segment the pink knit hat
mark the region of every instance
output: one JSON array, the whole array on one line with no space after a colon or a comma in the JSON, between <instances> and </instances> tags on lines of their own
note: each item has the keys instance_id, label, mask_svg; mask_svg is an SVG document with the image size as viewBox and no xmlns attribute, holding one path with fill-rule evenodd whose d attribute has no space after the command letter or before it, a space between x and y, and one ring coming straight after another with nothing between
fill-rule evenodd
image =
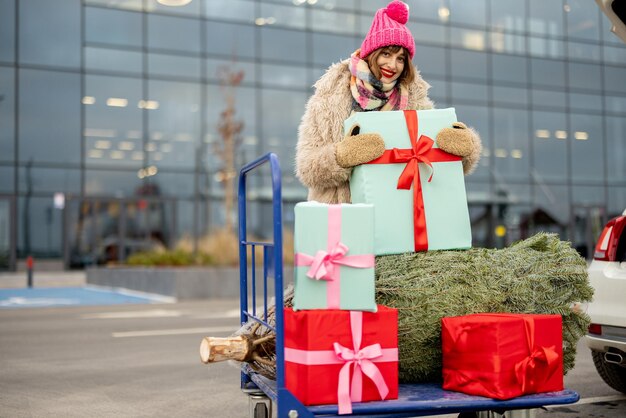
<instances>
[{"instance_id":1,"label":"pink knit hat","mask_svg":"<svg viewBox=\"0 0 626 418\"><path fill-rule=\"evenodd\" d=\"M396 45L406 48L409 52L411 59L413 58L415 50L415 45L413 37L406 25L409 15L409 6L400 0L393 0L384 8L378 10L375 15L370 29L361 46L361 50L360 54L361 58L365 58L372 52L381 47Z\"/></svg>"}]
</instances>

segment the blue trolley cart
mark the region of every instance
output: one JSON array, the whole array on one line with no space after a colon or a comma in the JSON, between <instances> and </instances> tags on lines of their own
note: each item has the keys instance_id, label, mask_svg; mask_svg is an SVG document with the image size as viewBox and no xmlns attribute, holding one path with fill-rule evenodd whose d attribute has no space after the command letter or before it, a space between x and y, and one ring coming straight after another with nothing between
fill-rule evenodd
<instances>
[{"instance_id":1,"label":"blue trolley cart","mask_svg":"<svg viewBox=\"0 0 626 418\"><path fill-rule=\"evenodd\" d=\"M242 365L241 389L250 396L250 416L256 418L271 417L273 408L279 418L289 418L338 417L338 405L303 406L285 387L284 358L283 309L276 309L274 326L267 323L268 291L268 282L273 281L276 307L283 307L283 262L281 172L277 156L269 153L244 166L240 171L238 196L240 263L240 295L241 325L253 320L273 330L276 336L276 380L271 380L255 372L246 364ZM395 400L355 403L351 417L406 417L427 416L466 412L477 412L479 417L493 417L493 411L498 411L498 416L505 411L508 417L533 417L533 409L548 405L575 403L579 398L579 394L571 390L530 395L502 401L443 390L439 384L401 384L399 388L399 398ZM246 179L250 172L267 163L270 165L272 185L273 229L273 242L248 242L246 224ZM257 277L254 257L256 247L263 247L262 277ZM248 248L252 248L251 270L248 265L247 256ZM262 310L257 308L257 293L262 296ZM256 289L262 282L262 289Z\"/></svg>"}]
</instances>

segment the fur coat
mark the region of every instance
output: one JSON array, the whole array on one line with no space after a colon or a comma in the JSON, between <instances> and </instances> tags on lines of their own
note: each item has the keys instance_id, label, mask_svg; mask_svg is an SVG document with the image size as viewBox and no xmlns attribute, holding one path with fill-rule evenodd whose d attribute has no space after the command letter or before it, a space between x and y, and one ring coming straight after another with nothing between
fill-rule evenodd
<instances>
[{"instance_id":1,"label":"fur coat","mask_svg":"<svg viewBox=\"0 0 626 418\"><path fill-rule=\"evenodd\" d=\"M308 102L298 130L295 168L297 177L309 190L308 199L330 204L351 202L349 183L351 169L338 166L335 155L335 145L344 138L343 122L351 115L352 97L350 89L350 80L349 59L329 66L325 74L314 84L315 92ZM433 104L426 94L431 85L424 81L416 69L416 77L409 87L408 109L414 110L431 109Z\"/></svg>"}]
</instances>

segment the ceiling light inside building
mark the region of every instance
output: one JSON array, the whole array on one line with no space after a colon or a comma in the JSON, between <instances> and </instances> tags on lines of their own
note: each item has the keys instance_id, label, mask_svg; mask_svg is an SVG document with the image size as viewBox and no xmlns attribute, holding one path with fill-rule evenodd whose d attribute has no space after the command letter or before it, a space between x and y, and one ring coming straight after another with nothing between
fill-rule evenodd
<instances>
[{"instance_id":1,"label":"ceiling light inside building","mask_svg":"<svg viewBox=\"0 0 626 418\"><path fill-rule=\"evenodd\" d=\"M143 153L141 152L133 152L132 155L132 160L138 161L143 160Z\"/></svg>"},{"instance_id":2,"label":"ceiling light inside building","mask_svg":"<svg viewBox=\"0 0 626 418\"><path fill-rule=\"evenodd\" d=\"M107 140L96 140L94 146L97 149L104 150L109 149L111 146L111 142Z\"/></svg>"},{"instance_id":3,"label":"ceiling light inside building","mask_svg":"<svg viewBox=\"0 0 626 418\"><path fill-rule=\"evenodd\" d=\"M155 161L160 161L164 158L163 157L162 153L158 152L154 152L151 158Z\"/></svg>"},{"instance_id":4,"label":"ceiling light inside building","mask_svg":"<svg viewBox=\"0 0 626 418\"><path fill-rule=\"evenodd\" d=\"M159 103L158 101L150 100L140 100L138 103L138 108L142 109L155 110L159 108Z\"/></svg>"},{"instance_id":5,"label":"ceiling light inside building","mask_svg":"<svg viewBox=\"0 0 626 418\"><path fill-rule=\"evenodd\" d=\"M439 17L442 22L446 22L449 18L450 14L450 10L446 7L442 6L443 7L439 7L438 12Z\"/></svg>"},{"instance_id":6,"label":"ceiling light inside building","mask_svg":"<svg viewBox=\"0 0 626 418\"><path fill-rule=\"evenodd\" d=\"M88 151L88 157L91 158L97 159L98 158L102 158L103 156L103 151L95 149L93 149Z\"/></svg>"},{"instance_id":7,"label":"ceiling light inside building","mask_svg":"<svg viewBox=\"0 0 626 418\"><path fill-rule=\"evenodd\" d=\"M112 98L108 98L106 102L107 106L114 107L126 107L128 103L128 100L124 98L120 98L110 97Z\"/></svg>"},{"instance_id":8,"label":"ceiling light inside building","mask_svg":"<svg viewBox=\"0 0 626 418\"><path fill-rule=\"evenodd\" d=\"M523 155L522 151L518 149L512 149L510 153L511 157L517 159L521 159Z\"/></svg>"},{"instance_id":9,"label":"ceiling light inside building","mask_svg":"<svg viewBox=\"0 0 626 418\"><path fill-rule=\"evenodd\" d=\"M82 104L86 105L90 105L95 104L96 100L95 97L91 96L84 96L82 99Z\"/></svg>"},{"instance_id":10,"label":"ceiling light inside building","mask_svg":"<svg viewBox=\"0 0 626 418\"><path fill-rule=\"evenodd\" d=\"M292 3L297 6L305 3L307 1L305 0L292 0Z\"/></svg>"},{"instance_id":11,"label":"ceiling light inside building","mask_svg":"<svg viewBox=\"0 0 626 418\"><path fill-rule=\"evenodd\" d=\"M190 3L191 3L192 0L157 0L158 3L164 5L164 6L177 7L184 6Z\"/></svg>"},{"instance_id":12,"label":"ceiling light inside building","mask_svg":"<svg viewBox=\"0 0 626 418\"><path fill-rule=\"evenodd\" d=\"M113 138L117 136L117 131L113 129L102 129L90 128L86 128L84 131L84 136L87 137L111 138Z\"/></svg>"},{"instance_id":13,"label":"ceiling light inside building","mask_svg":"<svg viewBox=\"0 0 626 418\"><path fill-rule=\"evenodd\" d=\"M499 158L506 158L508 154L506 150L504 149L498 148L494 150L494 155Z\"/></svg>"},{"instance_id":14,"label":"ceiling light inside building","mask_svg":"<svg viewBox=\"0 0 626 418\"><path fill-rule=\"evenodd\" d=\"M539 138L550 138L550 131L548 130L542 129L538 129L540 130L536 130L536 137Z\"/></svg>"},{"instance_id":15,"label":"ceiling light inside building","mask_svg":"<svg viewBox=\"0 0 626 418\"><path fill-rule=\"evenodd\" d=\"M123 141L118 144L118 148L121 150L126 151L130 151L134 149L134 143L129 141Z\"/></svg>"},{"instance_id":16,"label":"ceiling light inside building","mask_svg":"<svg viewBox=\"0 0 626 418\"><path fill-rule=\"evenodd\" d=\"M476 50L481 51L485 49L485 36L483 33L475 31L468 31L463 34L463 46L467 49Z\"/></svg>"},{"instance_id":17,"label":"ceiling light inside building","mask_svg":"<svg viewBox=\"0 0 626 418\"><path fill-rule=\"evenodd\" d=\"M153 131L150 136L152 140L157 140L155 141L162 140L164 136L163 132L157 131Z\"/></svg>"},{"instance_id":18,"label":"ceiling light inside building","mask_svg":"<svg viewBox=\"0 0 626 418\"><path fill-rule=\"evenodd\" d=\"M575 139L578 140L588 140L588 133L583 131L576 131L575 134Z\"/></svg>"},{"instance_id":19,"label":"ceiling light inside building","mask_svg":"<svg viewBox=\"0 0 626 418\"><path fill-rule=\"evenodd\" d=\"M175 136L175 140L181 142L191 142L193 138L191 134L187 133L177 133Z\"/></svg>"},{"instance_id":20,"label":"ceiling light inside building","mask_svg":"<svg viewBox=\"0 0 626 418\"><path fill-rule=\"evenodd\" d=\"M157 150L156 144L152 143L149 143L145 145L145 150L149 152L153 152Z\"/></svg>"},{"instance_id":21,"label":"ceiling light inside building","mask_svg":"<svg viewBox=\"0 0 626 418\"><path fill-rule=\"evenodd\" d=\"M124 159L125 154L124 153L124 152L117 150L113 150L115 151L111 151L110 154L111 159L117 159L115 160Z\"/></svg>"},{"instance_id":22,"label":"ceiling light inside building","mask_svg":"<svg viewBox=\"0 0 626 418\"><path fill-rule=\"evenodd\" d=\"M556 131L555 132L555 137L562 140L567 138L567 132L562 130L558 130Z\"/></svg>"}]
</instances>

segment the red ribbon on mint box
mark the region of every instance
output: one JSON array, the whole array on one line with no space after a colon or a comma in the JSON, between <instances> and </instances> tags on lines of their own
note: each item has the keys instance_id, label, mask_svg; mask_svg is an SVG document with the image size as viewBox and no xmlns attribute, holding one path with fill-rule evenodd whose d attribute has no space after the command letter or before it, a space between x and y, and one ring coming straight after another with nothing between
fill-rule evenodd
<instances>
[{"instance_id":1,"label":"red ribbon on mint box","mask_svg":"<svg viewBox=\"0 0 626 418\"><path fill-rule=\"evenodd\" d=\"M461 157L450 154L438 148L433 148L434 140L427 136L423 135L418 136L418 119L416 110L404 110L404 115L411 145L411 149L400 149L396 148L385 150L382 156L369 162L368 164L384 164L407 163L398 180L397 189L403 189L410 190L413 185L413 210L415 251L426 251L428 247L428 240L420 175L418 163L427 164L432 170L428 182L431 182L434 172L432 162L444 162L461 161Z\"/></svg>"}]
</instances>

